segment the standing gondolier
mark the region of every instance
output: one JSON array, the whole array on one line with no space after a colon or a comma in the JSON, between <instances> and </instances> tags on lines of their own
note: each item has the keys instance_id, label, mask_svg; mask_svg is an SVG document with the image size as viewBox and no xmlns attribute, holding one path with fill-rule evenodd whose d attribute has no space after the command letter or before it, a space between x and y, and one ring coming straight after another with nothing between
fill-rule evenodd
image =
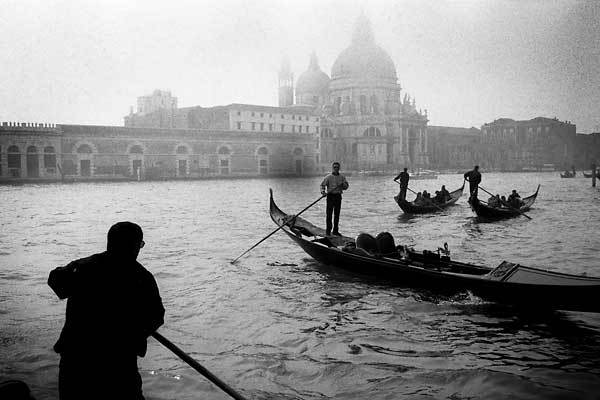
<instances>
[{"instance_id":1,"label":"standing gondolier","mask_svg":"<svg viewBox=\"0 0 600 400\"><path fill-rule=\"evenodd\" d=\"M478 187L481 181L481 174L479 171L479 166L475 165L473 169L474 170L469 171L464 174L464 179L468 181L470 185L469 187L470 191L470 197L477 197Z\"/></svg>"},{"instance_id":2,"label":"standing gondolier","mask_svg":"<svg viewBox=\"0 0 600 400\"><path fill-rule=\"evenodd\" d=\"M404 200L406 199L406 195L408 186L408 183L410 179L410 176L408 172L406 166L401 173L397 175L394 179L395 182L398 182L398 179L400 179L400 183L399 181L400 187L399 200L405 201Z\"/></svg>"},{"instance_id":3,"label":"standing gondolier","mask_svg":"<svg viewBox=\"0 0 600 400\"><path fill-rule=\"evenodd\" d=\"M339 218L341 209L342 195L343 190L347 190L349 186L345 176L339 173L340 167L340 163L335 161L332 165L332 172L325 177L320 186L321 194L327 196L326 201L326 235L329 236L332 234L338 236L342 236L339 232ZM333 232L332 229L332 214L333 216Z\"/></svg>"}]
</instances>

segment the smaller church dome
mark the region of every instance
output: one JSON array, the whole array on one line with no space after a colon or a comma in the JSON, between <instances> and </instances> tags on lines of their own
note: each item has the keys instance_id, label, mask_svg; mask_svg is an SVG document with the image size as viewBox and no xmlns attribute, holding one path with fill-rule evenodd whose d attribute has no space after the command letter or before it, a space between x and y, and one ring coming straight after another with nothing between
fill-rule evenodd
<instances>
[{"instance_id":1,"label":"smaller church dome","mask_svg":"<svg viewBox=\"0 0 600 400\"><path fill-rule=\"evenodd\" d=\"M319 93L325 91L327 91L330 79L328 75L320 69L315 52L311 55L310 64L308 70L301 74L298 79L296 87L296 94L313 93Z\"/></svg>"}]
</instances>

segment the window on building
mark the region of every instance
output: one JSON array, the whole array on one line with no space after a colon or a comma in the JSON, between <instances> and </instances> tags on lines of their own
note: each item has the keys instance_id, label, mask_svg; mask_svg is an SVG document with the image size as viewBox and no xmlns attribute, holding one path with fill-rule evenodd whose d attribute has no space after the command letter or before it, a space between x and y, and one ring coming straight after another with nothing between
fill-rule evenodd
<instances>
[{"instance_id":1,"label":"window on building","mask_svg":"<svg viewBox=\"0 0 600 400\"><path fill-rule=\"evenodd\" d=\"M92 148L87 144L83 144L79 146L77 150L77 153L84 154L91 154L92 152Z\"/></svg>"},{"instance_id":2,"label":"window on building","mask_svg":"<svg viewBox=\"0 0 600 400\"><path fill-rule=\"evenodd\" d=\"M318 126L315 128L316 130L317 135L319 132L319 127Z\"/></svg>"},{"instance_id":3,"label":"window on building","mask_svg":"<svg viewBox=\"0 0 600 400\"><path fill-rule=\"evenodd\" d=\"M299 133L302 133L302 126L300 125L298 126L299 130Z\"/></svg>"},{"instance_id":4,"label":"window on building","mask_svg":"<svg viewBox=\"0 0 600 400\"><path fill-rule=\"evenodd\" d=\"M361 95L359 98L359 110L361 114L366 114L367 112L367 98L365 95Z\"/></svg>"},{"instance_id":5,"label":"window on building","mask_svg":"<svg viewBox=\"0 0 600 400\"><path fill-rule=\"evenodd\" d=\"M136 145L132 146L129 152L135 154L143 154L143 150L141 146L139 145Z\"/></svg>"},{"instance_id":6,"label":"window on building","mask_svg":"<svg viewBox=\"0 0 600 400\"><path fill-rule=\"evenodd\" d=\"M237 111L237 115L240 116L241 116L241 111Z\"/></svg>"},{"instance_id":7,"label":"window on building","mask_svg":"<svg viewBox=\"0 0 600 400\"><path fill-rule=\"evenodd\" d=\"M301 121L302 120L302 116L299 116L298 119L299 120Z\"/></svg>"},{"instance_id":8,"label":"window on building","mask_svg":"<svg viewBox=\"0 0 600 400\"><path fill-rule=\"evenodd\" d=\"M273 124L271 123L269 123L269 131L272 131L273 129Z\"/></svg>"},{"instance_id":9,"label":"window on building","mask_svg":"<svg viewBox=\"0 0 600 400\"><path fill-rule=\"evenodd\" d=\"M272 118L273 116L273 115L271 112L269 115L269 118Z\"/></svg>"},{"instance_id":10,"label":"window on building","mask_svg":"<svg viewBox=\"0 0 600 400\"><path fill-rule=\"evenodd\" d=\"M268 155L268 149L265 147L261 147L257 150L257 154L260 155L265 156L263 155Z\"/></svg>"},{"instance_id":11,"label":"window on building","mask_svg":"<svg viewBox=\"0 0 600 400\"><path fill-rule=\"evenodd\" d=\"M372 95L370 99L371 112L376 114L379 113L379 109L378 100L376 96L374 95Z\"/></svg>"},{"instance_id":12,"label":"window on building","mask_svg":"<svg viewBox=\"0 0 600 400\"><path fill-rule=\"evenodd\" d=\"M309 126L306 126L306 133L307 133L311 132L309 130Z\"/></svg>"},{"instance_id":13,"label":"window on building","mask_svg":"<svg viewBox=\"0 0 600 400\"><path fill-rule=\"evenodd\" d=\"M184 145L181 145L177 147L176 152L178 154L188 154L188 147Z\"/></svg>"},{"instance_id":14,"label":"window on building","mask_svg":"<svg viewBox=\"0 0 600 400\"><path fill-rule=\"evenodd\" d=\"M254 117L255 116L255 112L251 112L251 116Z\"/></svg>"},{"instance_id":15,"label":"window on building","mask_svg":"<svg viewBox=\"0 0 600 400\"><path fill-rule=\"evenodd\" d=\"M229 160L227 159L221 159L219 164L220 168L220 174L223 175L228 175L229 173Z\"/></svg>"},{"instance_id":16,"label":"window on building","mask_svg":"<svg viewBox=\"0 0 600 400\"><path fill-rule=\"evenodd\" d=\"M281 132L284 132L285 128L285 125L282 124L281 127Z\"/></svg>"},{"instance_id":17,"label":"window on building","mask_svg":"<svg viewBox=\"0 0 600 400\"><path fill-rule=\"evenodd\" d=\"M46 146L44 149L44 168L48 169L52 169L56 168L56 155L55 148L52 146Z\"/></svg>"},{"instance_id":18,"label":"window on building","mask_svg":"<svg viewBox=\"0 0 600 400\"><path fill-rule=\"evenodd\" d=\"M7 148L7 163L8 171L11 177L20 177L21 169L21 155L19 147L14 145Z\"/></svg>"},{"instance_id":19,"label":"window on building","mask_svg":"<svg viewBox=\"0 0 600 400\"><path fill-rule=\"evenodd\" d=\"M292 132L293 133L295 133L295 125L293 125L291 126Z\"/></svg>"},{"instance_id":20,"label":"window on building","mask_svg":"<svg viewBox=\"0 0 600 400\"><path fill-rule=\"evenodd\" d=\"M260 130L263 131L264 129L264 123L261 122L260 125Z\"/></svg>"},{"instance_id":21,"label":"window on building","mask_svg":"<svg viewBox=\"0 0 600 400\"><path fill-rule=\"evenodd\" d=\"M260 117L264 117L264 113L260 113Z\"/></svg>"},{"instance_id":22,"label":"window on building","mask_svg":"<svg viewBox=\"0 0 600 400\"><path fill-rule=\"evenodd\" d=\"M242 126L242 123L241 122L237 122L237 129L240 130L241 130Z\"/></svg>"},{"instance_id":23,"label":"window on building","mask_svg":"<svg viewBox=\"0 0 600 400\"><path fill-rule=\"evenodd\" d=\"M380 136L381 136L381 133L379 129L374 127L369 127L363 132L363 136L367 137Z\"/></svg>"},{"instance_id":24,"label":"window on building","mask_svg":"<svg viewBox=\"0 0 600 400\"><path fill-rule=\"evenodd\" d=\"M317 96L313 96L313 102L314 104L318 104L319 102L319 97Z\"/></svg>"},{"instance_id":25,"label":"window on building","mask_svg":"<svg viewBox=\"0 0 600 400\"><path fill-rule=\"evenodd\" d=\"M255 130L256 124L257 123L253 122L251 124L251 129L254 130Z\"/></svg>"},{"instance_id":26,"label":"window on building","mask_svg":"<svg viewBox=\"0 0 600 400\"><path fill-rule=\"evenodd\" d=\"M281 116L281 119L284 119L285 117L283 113Z\"/></svg>"},{"instance_id":27,"label":"window on building","mask_svg":"<svg viewBox=\"0 0 600 400\"><path fill-rule=\"evenodd\" d=\"M268 174L268 161L265 159L260 159L259 162L259 174L264 175Z\"/></svg>"}]
</instances>

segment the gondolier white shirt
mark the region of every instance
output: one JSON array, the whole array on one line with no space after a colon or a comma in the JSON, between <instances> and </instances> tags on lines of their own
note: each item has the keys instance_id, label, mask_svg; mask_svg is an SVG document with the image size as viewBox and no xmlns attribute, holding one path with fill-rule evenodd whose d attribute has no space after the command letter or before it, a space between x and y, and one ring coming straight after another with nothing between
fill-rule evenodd
<instances>
[{"instance_id":1,"label":"gondolier white shirt","mask_svg":"<svg viewBox=\"0 0 600 400\"><path fill-rule=\"evenodd\" d=\"M329 193L336 194L340 194L349 187L348 183L344 175L343 176L340 172L337 176L330 172L324 179L321 184L321 191L332 191Z\"/></svg>"}]
</instances>

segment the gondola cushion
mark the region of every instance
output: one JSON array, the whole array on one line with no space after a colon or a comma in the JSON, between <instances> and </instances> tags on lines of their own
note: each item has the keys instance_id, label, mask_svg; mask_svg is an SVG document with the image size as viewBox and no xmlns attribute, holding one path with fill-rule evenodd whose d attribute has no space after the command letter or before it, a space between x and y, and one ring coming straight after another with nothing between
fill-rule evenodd
<instances>
[{"instance_id":1,"label":"gondola cushion","mask_svg":"<svg viewBox=\"0 0 600 400\"><path fill-rule=\"evenodd\" d=\"M381 232L375 237L377 248L377 252L380 254L390 254L396 252L396 247L394 239L391 233L387 232Z\"/></svg>"},{"instance_id":2,"label":"gondola cushion","mask_svg":"<svg viewBox=\"0 0 600 400\"><path fill-rule=\"evenodd\" d=\"M378 251L377 241L373 236L367 233L360 233L356 239L356 247L366 250L370 253L374 253Z\"/></svg>"}]
</instances>

